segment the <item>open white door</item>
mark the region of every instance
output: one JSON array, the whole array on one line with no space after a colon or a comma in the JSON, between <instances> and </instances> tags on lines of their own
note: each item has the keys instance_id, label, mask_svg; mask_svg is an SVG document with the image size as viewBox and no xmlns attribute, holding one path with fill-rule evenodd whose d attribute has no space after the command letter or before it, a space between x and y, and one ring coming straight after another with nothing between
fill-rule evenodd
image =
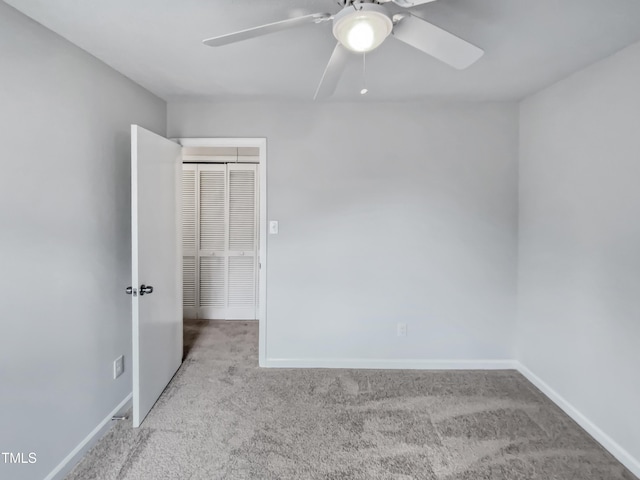
<instances>
[{"instance_id":1,"label":"open white door","mask_svg":"<svg viewBox=\"0 0 640 480\"><path fill-rule=\"evenodd\" d=\"M182 270L178 204L181 176L181 146L133 124L131 130L132 152L132 293L133 352L132 356L133 376L133 426L138 427L151 409L181 364L182 358Z\"/></svg>"}]
</instances>

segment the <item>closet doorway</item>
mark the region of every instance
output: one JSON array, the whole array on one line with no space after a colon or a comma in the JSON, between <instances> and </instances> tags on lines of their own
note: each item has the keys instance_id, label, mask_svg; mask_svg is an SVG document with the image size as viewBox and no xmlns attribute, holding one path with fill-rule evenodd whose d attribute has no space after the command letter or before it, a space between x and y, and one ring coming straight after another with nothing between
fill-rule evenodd
<instances>
[{"instance_id":1,"label":"closet doorway","mask_svg":"<svg viewBox=\"0 0 640 480\"><path fill-rule=\"evenodd\" d=\"M185 318L217 320L259 320L260 365L266 356L265 348L266 344L266 223L266 139L228 138L183 138L177 140L182 146L182 193L181 197L183 265L183 309Z\"/></svg>"}]
</instances>

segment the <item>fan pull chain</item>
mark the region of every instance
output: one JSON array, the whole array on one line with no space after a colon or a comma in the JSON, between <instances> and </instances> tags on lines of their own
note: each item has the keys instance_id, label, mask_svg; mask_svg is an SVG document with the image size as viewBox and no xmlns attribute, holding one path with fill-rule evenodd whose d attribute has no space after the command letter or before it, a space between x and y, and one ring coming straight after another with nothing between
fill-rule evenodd
<instances>
[{"instance_id":1,"label":"fan pull chain","mask_svg":"<svg viewBox=\"0 0 640 480\"><path fill-rule=\"evenodd\" d=\"M368 91L368 90L366 86L366 53L363 53L363 87L360 92L361 95L365 95Z\"/></svg>"}]
</instances>

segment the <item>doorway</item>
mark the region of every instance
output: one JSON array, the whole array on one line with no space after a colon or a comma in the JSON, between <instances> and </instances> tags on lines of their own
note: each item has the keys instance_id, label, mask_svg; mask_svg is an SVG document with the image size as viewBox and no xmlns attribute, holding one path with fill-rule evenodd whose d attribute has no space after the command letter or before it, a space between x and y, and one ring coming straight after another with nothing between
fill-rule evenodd
<instances>
[{"instance_id":1,"label":"doorway","mask_svg":"<svg viewBox=\"0 0 640 480\"><path fill-rule=\"evenodd\" d=\"M264 367L266 356L266 307L267 167L266 138L178 138L178 142L182 147L183 170L181 203L183 235L183 297L185 318L240 320L257 320L259 324L259 364Z\"/></svg>"}]
</instances>

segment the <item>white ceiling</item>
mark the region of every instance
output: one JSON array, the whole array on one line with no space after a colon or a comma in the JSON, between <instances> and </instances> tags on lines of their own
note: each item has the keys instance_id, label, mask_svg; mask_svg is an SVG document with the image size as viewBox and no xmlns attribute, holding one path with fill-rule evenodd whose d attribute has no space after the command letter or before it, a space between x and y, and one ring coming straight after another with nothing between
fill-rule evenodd
<instances>
[{"instance_id":1,"label":"white ceiling","mask_svg":"<svg viewBox=\"0 0 640 480\"><path fill-rule=\"evenodd\" d=\"M176 97L279 99L311 99L335 44L330 24L311 25L219 48L205 47L201 39L305 13L324 12L336 13L340 8L334 0L4 0L9 4L81 47L161 97L170 100ZM413 13L483 48L486 52L479 62L466 70L457 71L390 37L379 49L367 55L367 100L407 100L440 97L474 100L509 100L522 98L640 39L640 0L439 0L413 9ZM329 101L360 101L359 91L362 83L361 58L354 55L334 96Z\"/></svg>"}]
</instances>

